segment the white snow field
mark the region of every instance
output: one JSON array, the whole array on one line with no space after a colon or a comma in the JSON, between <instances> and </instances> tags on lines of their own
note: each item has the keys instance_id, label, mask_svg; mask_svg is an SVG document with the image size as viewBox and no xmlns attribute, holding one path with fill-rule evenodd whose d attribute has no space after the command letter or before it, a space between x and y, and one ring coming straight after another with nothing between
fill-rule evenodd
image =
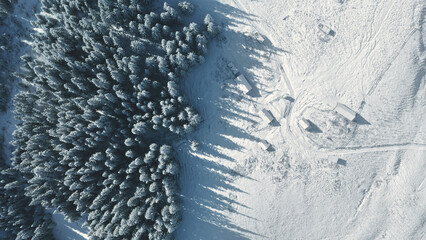
<instances>
[{"instance_id":1,"label":"white snow field","mask_svg":"<svg viewBox=\"0 0 426 240\"><path fill-rule=\"evenodd\" d=\"M182 169L180 182L184 203L183 217L175 239L426 239L426 159L425 20L426 6L423 0L326 0L322 1L306 0L204 0L195 2L197 16L210 12L216 21L223 24L223 32L211 45L206 63L191 71L182 84L191 101L202 114L204 121L188 140L175 143ZM240 90L228 65L231 61L254 88L247 94ZM338 102L357 112L355 120L350 121L334 111ZM268 109L277 119L270 124L262 118L261 109ZM304 118L309 120L311 128L307 132L298 123ZM273 146L267 151L262 149L261 140L265 140ZM200 148L194 151L190 147L192 140L200 142Z\"/></svg>"}]
</instances>

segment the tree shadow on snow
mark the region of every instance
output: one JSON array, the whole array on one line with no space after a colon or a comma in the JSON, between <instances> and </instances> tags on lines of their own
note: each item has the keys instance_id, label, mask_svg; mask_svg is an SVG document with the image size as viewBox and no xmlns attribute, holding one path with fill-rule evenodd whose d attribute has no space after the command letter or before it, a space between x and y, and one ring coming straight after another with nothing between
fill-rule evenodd
<instances>
[{"instance_id":1,"label":"tree shadow on snow","mask_svg":"<svg viewBox=\"0 0 426 240\"><path fill-rule=\"evenodd\" d=\"M232 170L223 165L211 160L204 156L201 148L199 155L182 151L178 151L178 157L181 161L181 167L182 169L180 179L181 185L185 184L182 188L182 197L184 202L182 214L182 223L179 227L175 237L178 239L233 239L240 240L251 239L253 235L261 236L254 232L243 228L230 221L226 215L227 211L237 214L236 207L241 208L251 208L235 200L233 195L224 193L225 191L234 193L249 194L233 185ZM245 217L255 220L252 216L242 215Z\"/></svg>"},{"instance_id":2,"label":"tree shadow on snow","mask_svg":"<svg viewBox=\"0 0 426 240\"><path fill-rule=\"evenodd\" d=\"M256 218L238 212L238 209L251 209L239 201L236 195L249 194L234 185L234 180L239 177L243 177L255 182L255 179L237 173L226 165L231 165L235 160L225 152L242 153L247 150L237 139L258 143L261 139L250 134L250 127L258 123L255 99L266 94L263 82L275 79L265 79L262 73L273 71L264 65L273 55L287 52L276 47L267 39L262 43L242 32L236 26L245 25L247 21L256 20L257 16L240 10L232 6L209 0L195 3L197 9L195 13L198 23L206 13L210 13L216 22L223 26L222 33L210 43L210 49L205 63L191 70L181 84L182 90L188 98L191 105L197 109L204 120L195 132L187 136L191 140L196 140L201 143L199 150L195 151L190 150L190 141L185 141L180 145L174 144L181 167L180 183L183 202L182 221L176 233L176 239L241 239L268 238L248 229L242 228L238 223L228 217L237 215L258 222ZM233 62L254 88L247 96L237 91L235 85L227 87L225 81L234 77L226 66L229 61ZM251 107L247 109L240 109L238 102Z\"/></svg>"},{"instance_id":3,"label":"tree shadow on snow","mask_svg":"<svg viewBox=\"0 0 426 240\"><path fill-rule=\"evenodd\" d=\"M209 119L205 119L195 133L190 136L200 142L199 150L195 151L190 150L190 141L186 142L176 149L181 166L181 175L180 184L182 187L182 195L184 203L184 209L182 213L183 222L179 228L176 234L177 239L251 239L253 235L258 236L258 234L247 229L242 228L228 219L228 213L241 215L256 221L254 217L241 214L235 208L251 208L233 198L233 193L244 194L248 194L241 189L235 186L233 182L236 177L246 177L242 175L236 175L234 170L220 163L221 162L235 162L233 158L222 153L223 149L238 151L243 151L244 147L231 140L229 137L247 139L258 142L257 141L261 140L249 134L243 129L234 126L229 123L229 119L252 122L249 118L244 117L229 109L227 104L219 105L221 101L206 103L212 109L216 108L219 113L210 117Z\"/></svg>"}]
</instances>

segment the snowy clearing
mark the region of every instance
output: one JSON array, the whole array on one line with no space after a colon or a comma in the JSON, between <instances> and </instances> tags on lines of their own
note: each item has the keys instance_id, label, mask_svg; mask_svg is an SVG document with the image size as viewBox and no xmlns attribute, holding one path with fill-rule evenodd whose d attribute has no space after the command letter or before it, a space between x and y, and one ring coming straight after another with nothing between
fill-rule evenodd
<instances>
[{"instance_id":1,"label":"snowy clearing","mask_svg":"<svg viewBox=\"0 0 426 240\"><path fill-rule=\"evenodd\" d=\"M190 72L183 86L192 102L202 114L204 121L188 141L176 143L182 167L181 182L184 203L183 220L176 235L177 239L419 239L425 238L426 194L425 190L426 114L424 32L425 4L421 1L299 1L265 1L221 0L196 2L197 11L216 11L212 16L224 25L223 33L216 39L205 64ZM253 88L246 96L233 80L233 73L226 67L231 61ZM358 113L352 122L334 111L337 103L341 103ZM261 109L268 109L277 121L269 124L262 119ZM199 151L190 150L190 139L200 142ZM309 120L311 127L306 131L299 123L303 119ZM262 149L262 139L273 145L266 151ZM261 36L264 41L259 41L255 36Z\"/></svg>"}]
</instances>

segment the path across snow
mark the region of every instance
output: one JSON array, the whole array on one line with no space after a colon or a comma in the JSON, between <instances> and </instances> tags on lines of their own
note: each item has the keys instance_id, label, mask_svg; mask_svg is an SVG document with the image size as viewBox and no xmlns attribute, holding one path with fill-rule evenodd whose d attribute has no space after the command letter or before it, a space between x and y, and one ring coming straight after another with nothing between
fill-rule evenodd
<instances>
[{"instance_id":1,"label":"path across snow","mask_svg":"<svg viewBox=\"0 0 426 240\"><path fill-rule=\"evenodd\" d=\"M415 144L404 144L384 145L380 146L380 145L375 146L357 147L351 147L325 151L317 151L322 155L338 155L355 154L364 153L375 152L396 151L403 150L407 150L426 151L426 144L417 144L413 143Z\"/></svg>"}]
</instances>

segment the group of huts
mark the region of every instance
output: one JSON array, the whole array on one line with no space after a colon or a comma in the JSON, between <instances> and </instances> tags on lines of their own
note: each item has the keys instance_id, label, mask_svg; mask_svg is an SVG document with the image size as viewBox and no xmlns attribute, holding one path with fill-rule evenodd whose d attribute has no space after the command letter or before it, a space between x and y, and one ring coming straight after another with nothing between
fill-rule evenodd
<instances>
[{"instance_id":1,"label":"group of huts","mask_svg":"<svg viewBox=\"0 0 426 240\"><path fill-rule=\"evenodd\" d=\"M244 94L248 94L254 88L245 77L231 61L227 65L230 70L234 76L235 81L239 90L241 90ZM346 118L347 120L351 121L355 121L357 113L345 105L338 102L334 110L339 114ZM262 119L268 124L272 124L275 120L275 119L271 112L267 109L263 108L260 112ZM300 128L306 131L310 131L312 128L312 123L308 119L302 118L298 121ZM272 145L265 140L261 140L260 143L261 147L265 150L269 150Z\"/></svg>"},{"instance_id":2,"label":"group of huts","mask_svg":"<svg viewBox=\"0 0 426 240\"><path fill-rule=\"evenodd\" d=\"M227 65L230 70L234 76L234 81L236 82L238 89L242 91L244 94L248 94L253 88L253 86L249 83L245 77L235 66L231 61ZM269 124L274 121L274 117L272 115L268 110L264 109L262 109L262 118ZM260 146L266 151L270 149L272 145L265 140L261 140L260 142Z\"/></svg>"}]
</instances>

